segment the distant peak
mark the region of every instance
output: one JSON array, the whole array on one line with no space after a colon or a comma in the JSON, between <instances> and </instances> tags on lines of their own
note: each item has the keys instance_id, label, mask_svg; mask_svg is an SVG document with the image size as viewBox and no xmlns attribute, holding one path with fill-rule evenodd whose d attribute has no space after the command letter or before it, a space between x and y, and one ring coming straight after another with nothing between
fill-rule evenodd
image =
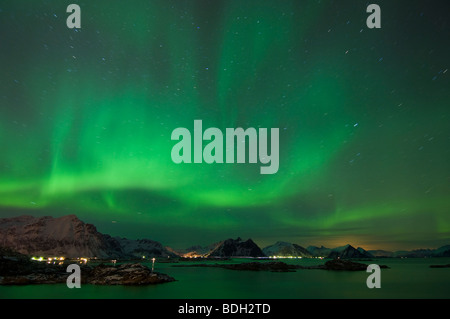
<instances>
[{"instance_id":1,"label":"distant peak","mask_svg":"<svg viewBox=\"0 0 450 319\"><path fill-rule=\"evenodd\" d=\"M349 244L345 244L347 245L337 247L332 250L339 251L351 249L355 249L354 247Z\"/></svg>"}]
</instances>

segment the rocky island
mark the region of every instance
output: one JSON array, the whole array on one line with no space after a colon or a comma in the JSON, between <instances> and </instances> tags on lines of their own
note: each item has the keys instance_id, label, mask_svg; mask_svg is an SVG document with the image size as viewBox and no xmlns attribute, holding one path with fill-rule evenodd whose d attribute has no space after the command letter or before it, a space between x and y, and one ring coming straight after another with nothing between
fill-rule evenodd
<instances>
[{"instance_id":1,"label":"rocky island","mask_svg":"<svg viewBox=\"0 0 450 319\"><path fill-rule=\"evenodd\" d=\"M309 267L307 268L312 269L323 269L327 270L344 271L366 271L368 266L367 264L360 263L348 260L342 259L333 259L335 260L331 260L327 261L324 265ZM378 266L382 269L388 269L389 267L385 265L380 265ZM316 267L318 268L313 268Z\"/></svg>"},{"instance_id":2,"label":"rocky island","mask_svg":"<svg viewBox=\"0 0 450 319\"><path fill-rule=\"evenodd\" d=\"M147 267L139 263L133 264L122 264L116 267L114 266L109 266L101 264L93 268L87 275L86 283L98 285L145 285L163 283L175 281L175 279L165 274L157 272L153 272Z\"/></svg>"},{"instance_id":3,"label":"rocky island","mask_svg":"<svg viewBox=\"0 0 450 319\"><path fill-rule=\"evenodd\" d=\"M67 279L70 274L66 270L67 265L56 265L33 261L29 260L19 255L17 256L0 257L0 285L18 285L41 284L49 284L66 283ZM137 263L128 263L115 266L100 264L96 266L80 265L81 273L81 284L107 285L145 285L163 283L175 281L175 279L165 274L154 272L144 265Z\"/></svg>"}]
</instances>

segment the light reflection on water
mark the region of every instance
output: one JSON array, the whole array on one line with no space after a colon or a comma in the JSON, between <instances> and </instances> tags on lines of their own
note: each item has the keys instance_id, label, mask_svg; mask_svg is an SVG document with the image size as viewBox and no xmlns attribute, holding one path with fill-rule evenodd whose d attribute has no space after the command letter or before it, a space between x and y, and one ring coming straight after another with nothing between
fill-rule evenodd
<instances>
[{"instance_id":1,"label":"light reflection on water","mask_svg":"<svg viewBox=\"0 0 450 319\"><path fill-rule=\"evenodd\" d=\"M369 274L363 271L353 272L347 272L316 270L298 270L294 272L282 273L268 272L238 271L219 268L202 268L194 267L184 268L172 267L172 263L155 263L155 271L165 273L175 278L177 282L141 287L82 285L82 289L70 289L64 284L52 285L0 286L0 298L135 298L167 299L176 298L244 298L261 299L324 298L450 298L450 268L428 268L433 264L450 264L450 258L430 258L426 259L380 259L363 262L388 265L390 269L381 269L381 289L368 289L365 282ZM322 264L326 260L308 259L282 259L287 263L307 266L317 264ZM233 259L227 263L238 263L252 260L245 260ZM151 267L151 262L146 265Z\"/></svg>"}]
</instances>

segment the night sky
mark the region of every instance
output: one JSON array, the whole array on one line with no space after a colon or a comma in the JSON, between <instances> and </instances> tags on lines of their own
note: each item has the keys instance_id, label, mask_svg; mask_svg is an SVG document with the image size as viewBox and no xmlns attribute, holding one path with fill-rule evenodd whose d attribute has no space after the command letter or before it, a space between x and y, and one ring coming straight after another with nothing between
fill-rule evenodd
<instances>
[{"instance_id":1,"label":"night sky","mask_svg":"<svg viewBox=\"0 0 450 319\"><path fill-rule=\"evenodd\" d=\"M2 0L0 6L0 217L76 214L83 221L95 224L100 232L131 238L150 238L176 248L208 244L232 237L253 238L261 247L282 240L304 245L322 245L333 247L349 243L369 249L433 248L450 243L450 6L448 1L373 1L381 6L381 29L367 29L366 1L265 1L259 0L193 1L48 1ZM179 126L192 130L195 119L201 119L205 128L280 128L280 168L275 175L260 175L260 164L174 164L171 158L171 132ZM68 29L66 7L73 2L81 6L81 29Z\"/></svg>"}]
</instances>

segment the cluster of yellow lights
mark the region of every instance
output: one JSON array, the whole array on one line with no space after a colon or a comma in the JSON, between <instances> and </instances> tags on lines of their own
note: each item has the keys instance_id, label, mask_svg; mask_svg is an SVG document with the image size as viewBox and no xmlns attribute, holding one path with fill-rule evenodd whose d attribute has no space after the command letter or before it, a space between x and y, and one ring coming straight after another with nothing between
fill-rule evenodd
<instances>
[{"instance_id":1,"label":"cluster of yellow lights","mask_svg":"<svg viewBox=\"0 0 450 319\"><path fill-rule=\"evenodd\" d=\"M47 263L51 263L51 262L55 263L56 261L60 261L59 265L60 264L62 264L62 263L65 259L65 257L51 257L45 258L41 256L42 257L31 257L31 260L40 261L40 262L45 260L46 258L47 262Z\"/></svg>"},{"instance_id":2,"label":"cluster of yellow lights","mask_svg":"<svg viewBox=\"0 0 450 319\"><path fill-rule=\"evenodd\" d=\"M193 253L188 253L186 254L185 254L181 257L188 258L202 258L207 256L199 254Z\"/></svg>"},{"instance_id":3,"label":"cluster of yellow lights","mask_svg":"<svg viewBox=\"0 0 450 319\"><path fill-rule=\"evenodd\" d=\"M55 264L59 260L58 265L62 265L64 260L65 260L65 257L51 257L47 258L47 260L48 265L49 264L51 263Z\"/></svg>"},{"instance_id":4,"label":"cluster of yellow lights","mask_svg":"<svg viewBox=\"0 0 450 319\"><path fill-rule=\"evenodd\" d=\"M80 257L82 258L78 258L76 259L80 260L80 264L84 263L85 265L88 261L88 258Z\"/></svg>"}]
</instances>

